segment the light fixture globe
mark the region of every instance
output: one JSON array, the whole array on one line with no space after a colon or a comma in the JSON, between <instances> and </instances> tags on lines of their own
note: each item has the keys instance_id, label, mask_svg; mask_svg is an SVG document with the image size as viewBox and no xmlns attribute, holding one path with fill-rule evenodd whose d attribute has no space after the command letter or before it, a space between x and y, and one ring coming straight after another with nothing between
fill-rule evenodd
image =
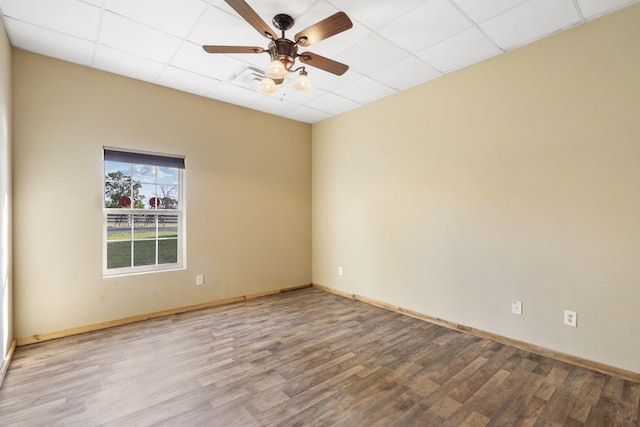
<instances>
[{"instance_id":1,"label":"light fixture globe","mask_svg":"<svg viewBox=\"0 0 640 427\"><path fill-rule=\"evenodd\" d=\"M269 94L277 92L277 86L273 79L266 77L261 82L258 88L258 90L262 93Z\"/></svg>"},{"instance_id":2,"label":"light fixture globe","mask_svg":"<svg viewBox=\"0 0 640 427\"><path fill-rule=\"evenodd\" d=\"M288 76L289 71L285 67L281 61L275 58L270 64L268 68L264 74L269 78L278 80L279 79L283 79Z\"/></svg>"},{"instance_id":3,"label":"light fixture globe","mask_svg":"<svg viewBox=\"0 0 640 427\"><path fill-rule=\"evenodd\" d=\"M311 91L313 89L313 85L311 83L305 70L302 70L299 75L296 79L293 84L294 89L299 90L297 91L307 92Z\"/></svg>"}]
</instances>

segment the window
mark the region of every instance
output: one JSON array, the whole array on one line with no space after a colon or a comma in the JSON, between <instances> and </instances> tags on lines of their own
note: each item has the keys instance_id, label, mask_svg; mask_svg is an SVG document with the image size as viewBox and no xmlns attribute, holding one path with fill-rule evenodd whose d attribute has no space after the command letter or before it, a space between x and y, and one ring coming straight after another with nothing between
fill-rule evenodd
<instances>
[{"instance_id":1,"label":"window","mask_svg":"<svg viewBox=\"0 0 640 427\"><path fill-rule=\"evenodd\" d=\"M104 213L103 217L104 249L103 269L105 275L116 275L143 272L168 270L182 267L183 230L183 195L182 188L184 164L184 158L118 150L104 148Z\"/></svg>"}]
</instances>

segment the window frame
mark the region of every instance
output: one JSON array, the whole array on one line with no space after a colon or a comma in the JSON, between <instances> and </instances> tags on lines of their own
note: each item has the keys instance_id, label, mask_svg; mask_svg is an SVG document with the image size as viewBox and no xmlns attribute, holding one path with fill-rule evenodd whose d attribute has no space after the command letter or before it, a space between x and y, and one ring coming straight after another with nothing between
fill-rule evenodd
<instances>
[{"instance_id":1,"label":"window frame","mask_svg":"<svg viewBox=\"0 0 640 427\"><path fill-rule=\"evenodd\" d=\"M137 151L115 148L103 147L102 172L102 206L103 216L102 220L103 278L180 270L185 270L186 224L184 184L185 178L185 158L180 156ZM171 209L143 208L136 208L133 203L128 207L121 207L113 208L106 205L107 191L107 171L106 167L108 161L138 165L175 168L178 172L177 194L177 207ZM160 217L163 215L176 217L176 228L177 258L175 263L159 263L159 253L158 248L159 242L174 239L159 236ZM131 266L108 268L108 244L119 241L131 243ZM127 223L130 227L131 234L129 239L117 240L109 240L110 215L125 215L129 217ZM136 242L144 242L151 241L155 242L155 264L134 266ZM143 217L147 221L150 216L155 216L153 223L155 227L155 238L135 238L136 223L133 215ZM153 183L145 183L160 186L157 176L158 169L156 169L156 175ZM156 192L153 197L160 197ZM133 183L133 172L131 178ZM145 222L145 226L149 225Z\"/></svg>"}]
</instances>

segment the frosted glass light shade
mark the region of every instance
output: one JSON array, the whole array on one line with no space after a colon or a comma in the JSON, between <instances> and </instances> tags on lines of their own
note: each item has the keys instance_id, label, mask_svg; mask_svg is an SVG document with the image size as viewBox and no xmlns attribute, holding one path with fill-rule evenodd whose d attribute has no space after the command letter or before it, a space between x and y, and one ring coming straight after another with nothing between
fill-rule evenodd
<instances>
[{"instance_id":1,"label":"frosted glass light shade","mask_svg":"<svg viewBox=\"0 0 640 427\"><path fill-rule=\"evenodd\" d=\"M288 76L288 71L280 61L276 59L276 60L272 61L265 73L268 78L275 79L282 79Z\"/></svg>"},{"instance_id":2,"label":"frosted glass light shade","mask_svg":"<svg viewBox=\"0 0 640 427\"><path fill-rule=\"evenodd\" d=\"M277 86L274 81L270 78L266 76L261 82L258 88L259 91L266 94L269 94L277 92Z\"/></svg>"},{"instance_id":3,"label":"frosted glass light shade","mask_svg":"<svg viewBox=\"0 0 640 427\"><path fill-rule=\"evenodd\" d=\"M302 71L298 77L296 79L293 84L294 89L304 92L308 92L312 90L313 86L310 81L308 77L306 72Z\"/></svg>"}]
</instances>

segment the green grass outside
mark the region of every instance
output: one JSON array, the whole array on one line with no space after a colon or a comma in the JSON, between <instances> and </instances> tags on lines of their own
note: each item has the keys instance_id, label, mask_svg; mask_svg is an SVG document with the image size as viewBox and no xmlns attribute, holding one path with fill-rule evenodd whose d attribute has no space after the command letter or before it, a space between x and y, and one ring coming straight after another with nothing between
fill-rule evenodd
<instances>
[{"instance_id":1,"label":"green grass outside","mask_svg":"<svg viewBox=\"0 0 640 427\"><path fill-rule=\"evenodd\" d=\"M131 241L119 241L117 242L109 242L107 245L107 269L130 267L132 266L132 248ZM133 242L133 249L134 253L133 260L133 266L156 265L156 240L142 240ZM164 264L177 263L178 260L177 251L178 244L177 239L158 240L158 264ZM172 234L177 237L177 232Z\"/></svg>"}]
</instances>

